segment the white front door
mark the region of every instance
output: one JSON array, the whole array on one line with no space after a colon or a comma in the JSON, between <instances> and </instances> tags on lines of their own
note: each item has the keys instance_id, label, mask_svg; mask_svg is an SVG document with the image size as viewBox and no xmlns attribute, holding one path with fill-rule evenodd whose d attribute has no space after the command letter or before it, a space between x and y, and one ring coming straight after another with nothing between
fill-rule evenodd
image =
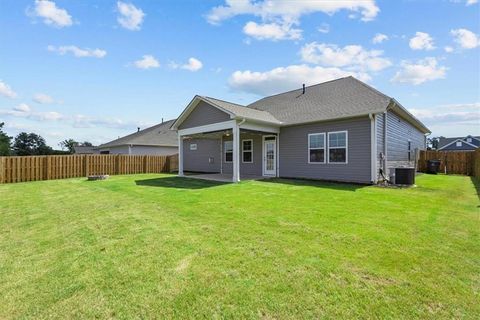
<instances>
[{"instance_id":1,"label":"white front door","mask_svg":"<svg viewBox=\"0 0 480 320\"><path fill-rule=\"evenodd\" d=\"M266 175L271 175L275 176L276 174L276 142L275 137L265 137L263 148L263 174Z\"/></svg>"}]
</instances>

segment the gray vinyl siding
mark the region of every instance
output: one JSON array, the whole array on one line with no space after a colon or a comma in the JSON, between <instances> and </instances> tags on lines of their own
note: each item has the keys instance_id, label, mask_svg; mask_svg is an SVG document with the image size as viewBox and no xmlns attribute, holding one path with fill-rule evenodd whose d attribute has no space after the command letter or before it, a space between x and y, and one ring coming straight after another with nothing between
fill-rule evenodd
<instances>
[{"instance_id":1,"label":"gray vinyl siding","mask_svg":"<svg viewBox=\"0 0 480 320\"><path fill-rule=\"evenodd\" d=\"M348 182L371 183L371 120L367 117L353 119L315 123L281 128L279 140L280 141L279 160L279 172L281 177L292 178L300 178L330 180ZM327 148L328 146L328 132L335 131L348 131L348 164L308 164L308 134L313 133L327 133ZM328 147L325 154L328 160Z\"/></svg>"},{"instance_id":2,"label":"gray vinyl siding","mask_svg":"<svg viewBox=\"0 0 480 320\"><path fill-rule=\"evenodd\" d=\"M131 150L131 154L134 155L172 155L178 153L178 147L172 147L152 146L132 146Z\"/></svg>"},{"instance_id":3,"label":"gray vinyl siding","mask_svg":"<svg viewBox=\"0 0 480 320\"><path fill-rule=\"evenodd\" d=\"M102 148L97 150L97 153L99 153L107 151L110 153L108 154L124 154L128 155L129 154L129 150L128 146L124 145L125 146L118 146L106 148Z\"/></svg>"},{"instance_id":4,"label":"gray vinyl siding","mask_svg":"<svg viewBox=\"0 0 480 320\"><path fill-rule=\"evenodd\" d=\"M389 169L397 167L408 166L414 167L415 163L415 149L421 150L425 150L425 135L405 120L392 111L387 111L387 168ZM410 140L412 153L409 162L408 153L408 141Z\"/></svg>"},{"instance_id":5,"label":"gray vinyl siding","mask_svg":"<svg viewBox=\"0 0 480 320\"><path fill-rule=\"evenodd\" d=\"M217 108L210 105L203 101L201 101L182 123L179 127L179 129L183 129L205 125L215 123L222 122L230 120L230 115L222 111Z\"/></svg>"},{"instance_id":6,"label":"gray vinyl siding","mask_svg":"<svg viewBox=\"0 0 480 320\"><path fill-rule=\"evenodd\" d=\"M172 155L178 153L178 147L152 146L143 146L133 145L130 149L130 154L133 155ZM125 145L126 146L119 146L99 149L96 153L100 153L102 151L109 151L110 154L124 154L129 155L129 147Z\"/></svg>"},{"instance_id":7,"label":"gray vinyl siding","mask_svg":"<svg viewBox=\"0 0 480 320\"><path fill-rule=\"evenodd\" d=\"M241 133L240 138L240 175L262 175L262 163L263 159L262 154L262 134L245 133ZM253 163L244 163L242 160L242 140L247 139L253 139ZM232 163L225 162L225 156L226 155L222 154L223 162L223 173L232 173ZM224 137L223 141L231 141L233 137Z\"/></svg>"},{"instance_id":8,"label":"gray vinyl siding","mask_svg":"<svg viewBox=\"0 0 480 320\"><path fill-rule=\"evenodd\" d=\"M218 173L220 172L220 158L221 160L220 139L186 139L183 143L184 171ZM190 150L190 144L195 144L193 143L197 144L197 150ZM209 158L213 158L213 163L209 163Z\"/></svg>"}]
</instances>

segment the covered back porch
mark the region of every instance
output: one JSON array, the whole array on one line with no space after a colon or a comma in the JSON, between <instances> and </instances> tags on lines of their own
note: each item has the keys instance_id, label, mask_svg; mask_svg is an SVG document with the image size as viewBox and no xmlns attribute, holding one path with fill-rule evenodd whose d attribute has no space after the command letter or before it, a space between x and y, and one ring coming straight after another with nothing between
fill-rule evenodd
<instances>
[{"instance_id":1,"label":"covered back porch","mask_svg":"<svg viewBox=\"0 0 480 320\"><path fill-rule=\"evenodd\" d=\"M233 119L232 120L178 130L179 158L179 175L208 180L239 182L241 180L259 179L278 176L279 162L278 158L279 148L279 128L261 124L250 121Z\"/></svg>"}]
</instances>

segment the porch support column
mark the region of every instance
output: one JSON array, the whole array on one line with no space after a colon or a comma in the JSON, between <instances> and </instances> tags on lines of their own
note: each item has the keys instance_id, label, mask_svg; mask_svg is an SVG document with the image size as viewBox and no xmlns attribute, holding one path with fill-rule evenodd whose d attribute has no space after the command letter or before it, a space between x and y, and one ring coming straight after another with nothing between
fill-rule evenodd
<instances>
[{"instance_id":1,"label":"porch support column","mask_svg":"<svg viewBox=\"0 0 480 320\"><path fill-rule=\"evenodd\" d=\"M184 176L183 167L183 163L184 159L183 158L183 135L182 137L179 133L178 136L178 146L179 150L178 155L178 176Z\"/></svg>"},{"instance_id":2,"label":"porch support column","mask_svg":"<svg viewBox=\"0 0 480 320\"><path fill-rule=\"evenodd\" d=\"M232 181L235 182L239 182L240 180L240 149L239 151L240 145L240 131L239 127L237 123L235 123L232 129L233 135L233 164L232 162L233 176Z\"/></svg>"}]
</instances>

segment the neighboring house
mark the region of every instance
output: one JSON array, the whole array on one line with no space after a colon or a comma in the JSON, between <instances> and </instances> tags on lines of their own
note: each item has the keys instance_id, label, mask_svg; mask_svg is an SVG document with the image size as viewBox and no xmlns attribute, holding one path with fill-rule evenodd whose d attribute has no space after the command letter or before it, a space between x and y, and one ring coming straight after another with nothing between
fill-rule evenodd
<instances>
[{"instance_id":1,"label":"neighboring house","mask_svg":"<svg viewBox=\"0 0 480 320\"><path fill-rule=\"evenodd\" d=\"M169 129L175 120L170 120L145 129L101 145L96 148L96 152L102 154L120 154L143 155L170 155L178 153L177 135Z\"/></svg>"},{"instance_id":2,"label":"neighboring house","mask_svg":"<svg viewBox=\"0 0 480 320\"><path fill-rule=\"evenodd\" d=\"M480 147L480 136L473 136L469 135L465 137L457 137L449 138L441 137L439 138L438 149L440 151L474 151Z\"/></svg>"},{"instance_id":3,"label":"neighboring house","mask_svg":"<svg viewBox=\"0 0 480 320\"><path fill-rule=\"evenodd\" d=\"M93 146L74 146L74 154L94 154L95 152L95 150L93 150L97 147Z\"/></svg>"},{"instance_id":4,"label":"neighboring house","mask_svg":"<svg viewBox=\"0 0 480 320\"><path fill-rule=\"evenodd\" d=\"M394 99L387 96L353 77L347 77L267 97L245 106L203 96L195 96L171 127L178 132L179 150L179 176L186 171L232 174L232 181L239 181L241 176L250 175L315 179L365 183L375 183L381 178L380 170L389 175L392 168L402 166L415 166L415 149L426 149L426 134L431 133L425 126Z\"/></svg>"}]
</instances>

